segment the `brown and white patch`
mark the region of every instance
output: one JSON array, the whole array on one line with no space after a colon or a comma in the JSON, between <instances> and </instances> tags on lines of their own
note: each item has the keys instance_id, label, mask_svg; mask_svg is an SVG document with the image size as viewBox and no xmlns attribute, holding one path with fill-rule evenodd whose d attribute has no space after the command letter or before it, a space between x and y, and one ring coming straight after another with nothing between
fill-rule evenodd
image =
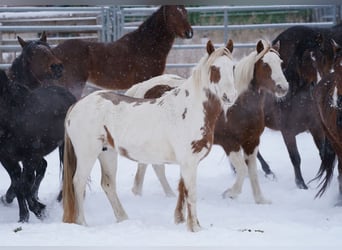
<instances>
[{"instance_id":1,"label":"brown and white patch","mask_svg":"<svg viewBox=\"0 0 342 250\"><path fill-rule=\"evenodd\" d=\"M213 83L218 83L220 81L221 77L220 72L220 68L213 65L213 66L210 67L210 81Z\"/></svg>"}]
</instances>

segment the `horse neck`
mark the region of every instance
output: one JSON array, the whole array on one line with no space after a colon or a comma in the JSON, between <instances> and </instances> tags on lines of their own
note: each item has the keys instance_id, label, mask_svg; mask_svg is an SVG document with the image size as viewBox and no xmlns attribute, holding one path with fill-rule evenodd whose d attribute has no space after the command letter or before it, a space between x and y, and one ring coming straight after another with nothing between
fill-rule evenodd
<instances>
[{"instance_id":1,"label":"horse neck","mask_svg":"<svg viewBox=\"0 0 342 250\"><path fill-rule=\"evenodd\" d=\"M9 79L13 82L19 83L26 86L31 89L37 88L40 85L36 77L34 77L30 71L28 66L24 67L22 62L23 60L22 56L18 56L13 62L9 70Z\"/></svg>"},{"instance_id":2,"label":"horse neck","mask_svg":"<svg viewBox=\"0 0 342 250\"><path fill-rule=\"evenodd\" d=\"M143 48L149 48L155 52L157 51L165 53L169 52L175 39L175 34L168 29L164 14L161 8L160 10L152 14L146 21L142 23L136 31L131 33L132 35L138 38L139 43L144 43L146 46Z\"/></svg>"},{"instance_id":3,"label":"horse neck","mask_svg":"<svg viewBox=\"0 0 342 250\"><path fill-rule=\"evenodd\" d=\"M25 98L29 95L30 91L27 87L15 81L8 81L8 82L5 89L3 94L3 98L8 107L12 108L13 107L21 106L21 105L25 100Z\"/></svg>"},{"instance_id":4,"label":"horse neck","mask_svg":"<svg viewBox=\"0 0 342 250\"><path fill-rule=\"evenodd\" d=\"M255 63L254 58L256 54L256 53L253 52L247 56L243 58L236 64L234 72L235 74L235 86L237 90L239 96L250 88L250 86L254 77L254 69Z\"/></svg>"}]
</instances>

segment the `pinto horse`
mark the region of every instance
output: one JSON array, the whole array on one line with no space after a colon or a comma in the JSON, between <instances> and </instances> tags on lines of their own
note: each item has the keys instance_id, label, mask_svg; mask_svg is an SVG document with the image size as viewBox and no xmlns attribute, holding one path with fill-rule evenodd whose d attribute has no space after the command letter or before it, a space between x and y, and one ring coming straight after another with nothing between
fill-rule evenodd
<instances>
[{"instance_id":1,"label":"pinto horse","mask_svg":"<svg viewBox=\"0 0 342 250\"><path fill-rule=\"evenodd\" d=\"M39 40L33 41L26 41L18 36L18 41L22 48L22 52L13 62L9 70L8 74L11 81L15 81L19 83L23 83L31 89L34 89L40 86L45 86L51 84L51 80L61 78L63 70L63 66L61 62L54 54L47 42L46 32L43 32Z\"/></svg>"},{"instance_id":2,"label":"pinto horse","mask_svg":"<svg viewBox=\"0 0 342 250\"><path fill-rule=\"evenodd\" d=\"M214 136L214 144L222 146L237 172L237 178L235 184L229 189L224 192L223 196L234 198L241 192L243 182L248 172L253 189L254 198L256 203L269 203L263 196L258 181L256 170L256 154L258 151L259 140L265 126L264 121L263 106L266 92L272 93L277 97L281 97L285 95L288 89L288 84L281 70L281 60L277 51L279 47L275 46L271 47L265 41L261 40L257 43L256 50L245 57L236 64L234 72L235 78L235 84L238 91L238 98L233 106L225 114L221 114L216 124ZM125 93L137 97L155 97L160 94L157 89L167 90L166 86L173 88L179 86L182 82L180 79L173 76L163 75L165 76L156 77L154 81L150 80L134 86ZM132 191L136 194L141 194L144 175L147 165L139 163ZM153 166L156 173L167 195L172 194L165 176L165 171L157 170L159 166ZM183 191L182 184L179 188ZM153 92L155 96L151 96Z\"/></svg>"},{"instance_id":3,"label":"pinto horse","mask_svg":"<svg viewBox=\"0 0 342 250\"><path fill-rule=\"evenodd\" d=\"M76 100L72 94L64 88L57 86L40 87L34 90L30 90L22 84L10 81L4 71L0 71L0 161L8 173L11 179L11 186L2 200L5 203L11 203L16 196L19 206L19 222L27 222L29 219L29 213L28 208L39 218L43 218L44 214L45 205L39 202L37 196L39 185L45 173L47 163L44 157L63 144L64 134L64 121L67 110ZM19 164L22 161L22 170Z\"/></svg>"},{"instance_id":4,"label":"pinto horse","mask_svg":"<svg viewBox=\"0 0 342 250\"><path fill-rule=\"evenodd\" d=\"M336 152L338 161L338 170L339 174L338 178L339 188L339 196L337 205L342 206L342 47L333 40L332 41L332 46L333 44L335 54L334 59L334 71L325 77L314 87L313 94L319 113L320 118L322 122L324 130L329 140L325 145L325 151L332 151ZM325 191L333 176L334 164L334 158L330 158L330 164L322 164L319 171L318 175L315 179L321 178L325 171L326 175L320 184L321 188L316 196L321 196Z\"/></svg>"},{"instance_id":5,"label":"pinto horse","mask_svg":"<svg viewBox=\"0 0 342 250\"><path fill-rule=\"evenodd\" d=\"M169 52L176 37L189 38L193 37L193 31L187 19L187 12L184 6L171 5L169 6L162 6L154 13L133 32L128 33L116 41L109 43L94 42L83 40L73 39L65 41L53 49L58 58L63 62L64 70L63 76L56 83L63 85L73 93L78 100L81 97L84 86L88 82L102 88L118 90L127 89L134 84L148 79L163 73L165 69L166 59Z\"/></svg>"},{"instance_id":6,"label":"pinto horse","mask_svg":"<svg viewBox=\"0 0 342 250\"><path fill-rule=\"evenodd\" d=\"M117 94L112 91L97 91L85 97L76 103L67 114L66 123L64 165L63 200L64 210L63 221L72 223L85 224L83 205L85 188L88 177L97 158L100 162L102 173L101 184L113 208L114 213L118 221L125 220L127 216L118 198L116 191L116 174L118 153L123 156L139 162L156 164L175 163L180 165L181 173L181 181L184 185L184 198L188 208L187 227L190 231L200 231L200 225L197 218L196 203L196 177L198 164L209 152L213 143L215 123L222 110L226 110L234 104L237 95L234 85L232 56L229 48L223 47L216 50L210 40L207 46L207 54L203 56L189 78L179 87L156 99L148 99L134 98ZM176 209L175 219L176 223L184 222L184 214Z\"/></svg>"}]
</instances>

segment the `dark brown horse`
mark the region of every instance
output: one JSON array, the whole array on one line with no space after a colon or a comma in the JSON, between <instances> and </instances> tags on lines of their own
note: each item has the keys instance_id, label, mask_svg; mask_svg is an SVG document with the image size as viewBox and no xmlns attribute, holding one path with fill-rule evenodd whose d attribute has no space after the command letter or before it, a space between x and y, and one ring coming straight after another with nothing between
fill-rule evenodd
<instances>
[{"instance_id":1,"label":"dark brown horse","mask_svg":"<svg viewBox=\"0 0 342 250\"><path fill-rule=\"evenodd\" d=\"M241 191L244 178L249 175L253 190L254 198L256 203L267 203L268 201L263 197L258 181L256 170L256 158L260 137L265 127L263 106L266 92L274 94L278 97L284 96L288 88L288 84L281 69L281 61L278 53L275 48L271 48L265 41L259 41L254 51L236 64L234 72L235 83L239 96L233 107L229 108L226 114L222 112L216 124L214 134L214 144L222 146L237 172L237 179L233 187L224 192L224 197L228 197L235 198ZM150 81L134 86L127 93L139 93L136 89L140 87L147 89L145 96L149 93L149 98L157 96L151 96L152 90L160 96L160 92L156 90L161 87L165 88L166 80L161 77L157 80L151 79ZM133 192L137 194L141 194L143 176L145 172L140 170L141 164L137 171ZM155 172L161 182L167 178L160 176L162 172ZM181 195L178 204L178 209L182 209L182 197ZM181 180L179 187L180 193L183 193L183 184ZM179 78L174 78L173 82L180 83ZM151 80L156 85L154 89L150 84ZM169 186L164 184L165 187Z\"/></svg>"},{"instance_id":2,"label":"dark brown horse","mask_svg":"<svg viewBox=\"0 0 342 250\"><path fill-rule=\"evenodd\" d=\"M59 79L62 75L63 67L61 61L55 56L47 42L46 34L44 31L39 39L34 41L26 41L18 36L18 41L22 48L21 54L15 59L9 69L8 76L11 80L19 83L23 83L32 90L40 86L50 85L52 79Z\"/></svg>"},{"instance_id":3,"label":"dark brown horse","mask_svg":"<svg viewBox=\"0 0 342 250\"><path fill-rule=\"evenodd\" d=\"M103 88L112 89L127 89L137 82L140 82L163 73L165 68L167 56L176 37L185 38L191 38L194 33L187 19L187 12L184 6L170 5L172 6L162 6L145 21L140 25L138 29L125 35L116 41L111 43L94 42L74 39L68 40L58 45L53 51L63 63L64 69L63 77L57 83L64 85L79 99L81 95L86 82L89 82Z\"/></svg>"},{"instance_id":4,"label":"dark brown horse","mask_svg":"<svg viewBox=\"0 0 342 250\"><path fill-rule=\"evenodd\" d=\"M342 206L342 47L333 40L332 41L335 53L334 62L334 71L322 79L314 88L313 94L319 113L320 118L322 122L324 130L330 142L326 144L326 151L334 150L336 152L338 161L338 170L339 196L337 205ZM325 172L326 175L320 184L321 188L316 196L321 196L325 191L333 175L334 165L333 159L329 159L333 163L329 165L321 165L317 179L322 177Z\"/></svg>"},{"instance_id":5,"label":"dark brown horse","mask_svg":"<svg viewBox=\"0 0 342 250\"><path fill-rule=\"evenodd\" d=\"M321 71L323 75L328 73L332 67L332 61L333 57L323 51L329 50L326 41L328 38L327 33L323 33L314 29L300 26L286 31L273 41L280 42L281 46L280 53L281 58L285 57L285 62L284 73L290 85L290 90L286 97L280 102L275 100L273 96L267 95L265 103L265 125L271 129L280 130L285 143L292 163L294 168L295 177L295 181L298 188L307 189L307 187L302 176L300 168L301 161L296 142L296 135L305 131L309 131L312 135L321 157L323 159L323 148L325 141L325 136L311 93L312 85L317 83ZM259 152L258 157L266 174L271 172L266 162ZM334 158L334 154L332 153L325 156ZM289 46L288 41L294 43ZM282 46L283 44L287 49L286 51ZM311 60L314 56L315 61Z\"/></svg>"}]
</instances>

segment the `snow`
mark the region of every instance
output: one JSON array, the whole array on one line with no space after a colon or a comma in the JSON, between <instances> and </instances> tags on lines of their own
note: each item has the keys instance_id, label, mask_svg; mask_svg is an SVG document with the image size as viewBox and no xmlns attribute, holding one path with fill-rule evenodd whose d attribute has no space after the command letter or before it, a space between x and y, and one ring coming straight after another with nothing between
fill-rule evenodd
<instances>
[{"instance_id":1,"label":"snow","mask_svg":"<svg viewBox=\"0 0 342 250\"><path fill-rule=\"evenodd\" d=\"M242 194L235 200L221 198L222 192L233 184L234 176L227 159L221 147L215 145L207 157L201 163L198 169L198 195L197 205L198 217L203 230L197 233L188 232L184 224L176 225L173 221L173 214L176 203L176 197L166 197L151 167L147 169L142 197L134 196L131 190L136 167L136 163L123 158L119 158L118 183L117 190L122 203L129 217L126 221L117 223L110 205L100 186L100 167L95 165L87 191L85 205L85 214L88 226L62 223L62 206L56 200L60 184L59 161L57 150L46 157L49 163L45 178L42 183L39 196L47 206L48 217L41 221L31 213L29 223L18 223L18 206L16 202L8 206L0 205L0 246L76 246L157 247L176 247L180 246L207 247L259 247L287 247L293 249L318 248L316 249L338 248L342 246L342 218L341 207L334 207L338 191L336 173L326 194L321 199L315 199L317 181L310 184L308 190L300 190L295 186L293 169L283 141L279 132L266 129L261 138L260 150L277 176L276 181L265 178L260 166L258 170L260 185L266 198L272 200L271 205L258 205L254 203L248 178L246 178ZM320 164L319 156L310 134L304 133L297 136L298 145L302 159L302 170L304 179L308 181L314 177ZM166 169L167 178L176 193L179 175L179 166L170 165ZM4 169L0 167L0 194L4 194L9 184L9 178Z\"/></svg>"}]
</instances>

